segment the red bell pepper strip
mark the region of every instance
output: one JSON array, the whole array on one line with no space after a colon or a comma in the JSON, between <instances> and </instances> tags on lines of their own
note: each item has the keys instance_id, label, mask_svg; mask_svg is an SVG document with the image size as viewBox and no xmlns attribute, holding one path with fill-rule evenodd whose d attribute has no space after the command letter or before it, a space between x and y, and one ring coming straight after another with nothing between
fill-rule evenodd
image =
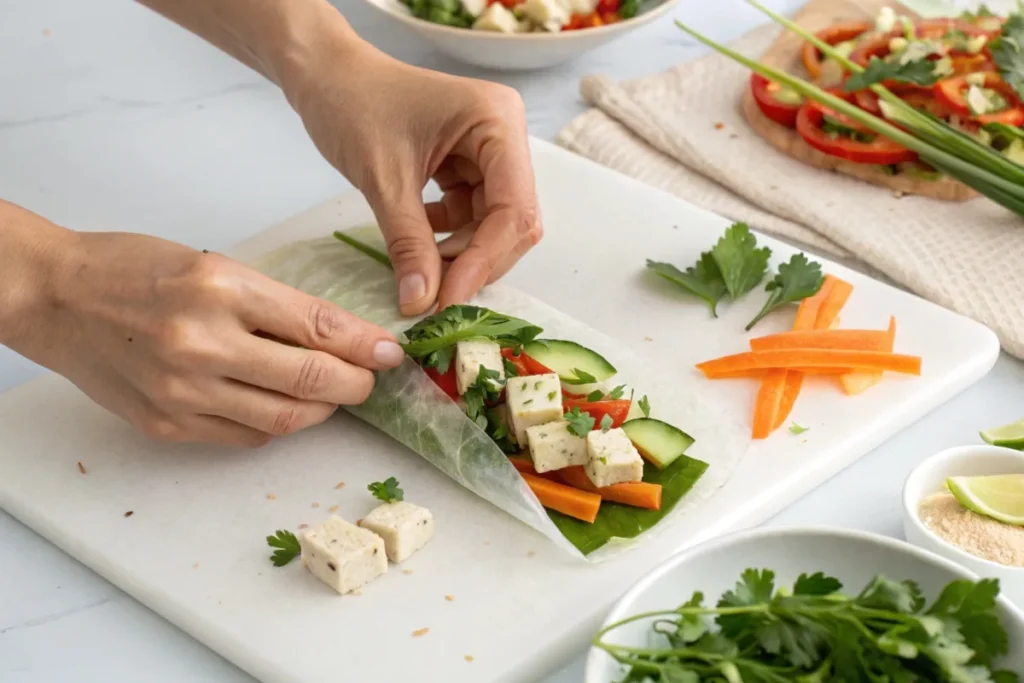
<instances>
[{"instance_id":1,"label":"red bell pepper strip","mask_svg":"<svg viewBox=\"0 0 1024 683\"><path fill-rule=\"evenodd\" d=\"M454 362L449 368L447 373L441 374L438 369L433 367L425 368L426 373L435 383L444 392L453 400L457 400L459 397L455 372Z\"/></svg>"},{"instance_id":2,"label":"red bell pepper strip","mask_svg":"<svg viewBox=\"0 0 1024 683\"><path fill-rule=\"evenodd\" d=\"M618 399L589 402L586 399L565 394L563 402L564 412L568 412L577 407L582 412L589 413L595 420L595 429L599 426L605 415L611 418L611 428L620 427L626 419L631 405L631 399Z\"/></svg>"},{"instance_id":3,"label":"red bell pepper strip","mask_svg":"<svg viewBox=\"0 0 1024 683\"><path fill-rule=\"evenodd\" d=\"M785 102L777 98L775 94L780 88L777 84L756 73L752 73L750 83L752 94L759 108L765 116L779 124L794 129L798 112L802 103L793 103Z\"/></svg>"},{"instance_id":4,"label":"red bell pepper strip","mask_svg":"<svg viewBox=\"0 0 1024 683\"><path fill-rule=\"evenodd\" d=\"M503 358L512 363L515 367L517 372L517 376L529 376L545 374L552 374L554 371L548 368L525 353L521 351L517 355L514 349L508 348L503 348L501 352Z\"/></svg>"},{"instance_id":5,"label":"red bell pepper strip","mask_svg":"<svg viewBox=\"0 0 1024 683\"><path fill-rule=\"evenodd\" d=\"M1011 86L997 73L985 71L983 87L996 91L1007 101L1007 107L999 111L981 115L975 115L968 105L966 94L971 86L964 77L949 78L936 83L933 91L936 99L956 114L981 123L1002 123L1012 126L1019 126L1024 123L1024 107Z\"/></svg>"},{"instance_id":6,"label":"red bell pepper strip","mask_svg":"<svg viewBox=\"0 0 1024 683\"><path fill-rule=\"evenodd\" d=\"M888 165L915 160L918 156L914 152L880 135L876 135L871 142L863 142L839 136L831 136L823 130L823 121L826 114L832 115L831 110L813 101L807 101L798 114L796 126L801 137L811 146L824 153L856 163L879 165Z\"/></svg>"},{"instance_id":7,"label":"red bell pepper strip","mask_svg":"<svg viewBox=\"0 0 1024 683\"><path fill-rule=\"evenodd\" d=\"M830 45L834 45L854 39L873 28L869 22L850 22L835 25L820 31L815 34L820 40ZM821 75L823 60L822 53L810 41L803 44L802 57L803 64L813 79L817 79Z\"/></svg>"}]
</instances>

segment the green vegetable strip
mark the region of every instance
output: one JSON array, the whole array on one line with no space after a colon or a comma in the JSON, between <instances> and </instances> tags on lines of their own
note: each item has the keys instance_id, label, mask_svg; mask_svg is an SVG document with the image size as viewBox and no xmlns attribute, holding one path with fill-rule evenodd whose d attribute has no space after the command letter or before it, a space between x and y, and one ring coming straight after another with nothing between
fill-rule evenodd
<instances>
[{"instance_id":1,"label":"green vegetable strip","mask_svg":"<svg viewBox=\"0 0 1024 683\"><path fill-rule=\"evenodd\" d=\"M853 118L876 132L917 152L930 163L959 171L972 176L984 187L996 187L1024 202L1024 186L979 168L956 156L914 137L877 117L866 114L863 110L800 79L754 61L706 37L677 20L676 25L682 30L706 45L772 80L787 86L808 98L813 99ZM1006 207L1020 213L1015 205Z\"/></svg>"},{"instance_id":2,"label":"green vegetable strip","mask_svg":"<svg viewBox=\"0 0 1024 683\"><path fill-rule=\"evenodd\" d=\"M386 254L367 244L360 241L341 231L334 231L333 236L338 240L351 246L385 266L393 270L393 266L389 258Z\"/></svg>"}]
</instances>

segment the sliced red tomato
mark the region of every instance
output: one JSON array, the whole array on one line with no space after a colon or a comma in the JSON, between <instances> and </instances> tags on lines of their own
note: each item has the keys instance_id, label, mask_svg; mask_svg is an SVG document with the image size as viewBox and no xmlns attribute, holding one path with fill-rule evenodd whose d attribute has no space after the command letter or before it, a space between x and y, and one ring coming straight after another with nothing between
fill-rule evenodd
<instances>
[{"instance_id":1,"label":"sliced red tomato","mask_svg":"<svg viewBox=\"0 0 1024 683\"><path fill-rule=\"evenodd\" d=\"M871 142L862 142L843 137L832 137L823 130L823 118L830 110L813 101L807 101L798 114L796 125L797 131L808 144L821 152L856 163L879 165L889 165L914 160L918 157L914 152L878 134Z\"/></svg>"},{"instance_id":2,"label":"sliced red tomato","mask_svg":"<svg viewBox=\"0 0 1024 683\"><path fill-rule=\"evenodd\" d=\"M795 127L796 118L800 105L779 100L774 94L781 89L778 84L757 73L752 73L751 78L751 88L753 96L760 110L770 119L781 125L791 128Z\"/></svg>"},{"instance_id":3,"label":"sliced red tomato","mask_svg":"<svg viewBox=\"0 0 1024 683\"><path fill-rule=\"evenodd\" d=\"M848 22L834 25L815 34L818 39L830 45L834 45L854 39L873 28L873 25L867 22ZM822 74L823 55L811 42L805 42L802 51L802 60L805 67L814 80Z\"/></svg>"},{"instance_id":4,"label":"sliced red tomato","mask_svg":"<svg viewBox=\"0 0 1024 683\"><path fill-rule=\"evenodd\" d=\"M437 368L425 368L426 374L433 380L435 384L451 398L456 401L459 397L455 372L454 362L449 368L447 372L443 374L439 372Z\"/></svg>"},{"instance_id":5,"label":"sliced red tomato","mask_svg":"<svg viewBox=\"0 0 1024 683\"><path fill-rule=\"evenodd\" d=\"M528 376L546 374L550 374L554 372L538 361L521 351L517 355L514 349L508 348L503 348L501 352L502 356L516 367L517 372L517 376Z\"/></svg>"},{"instance_id":6,"label":"sliced red tomato","mask_svg":"<svg viewBox=\"0 0 1024 683\"><path fill-rule=\"evenodd\" d=\"M589 402L583 398L569 397L567 394L563 401L564 412L568 412L577 407L582 412L589 413L595 420L595 427L599 425L606 414L612 419L611 428L616 428L622 425L625 421L631 405L631 400L625 399L606 400Z\"/></svg>"},{"instance_id":7,"label":"sliced red tomato","mask_svg":"<svg viewBox=\"0 0 1024 683\"><path fill-rule=\"evenodd\" d=\"M597 11L603 15L606 13L617 13L621 4L621 0L599 0L597 6Z\"/></svg>"},{"instance_id":8,"label":"sliced red tomato","mask_svg":"<svg viewBox=\"0 0 1024 683\"><path fill-rule=\"evenodd\" d=\"M985 71L983 87L996 91L1006 100L1008 106L1000 111L982 115L974 115L969 107L966 96L970 86L965 77L956 77L942 80L935 84L933 91L936 99L953 112L960 116L982 123L1003 123L1007 125L1018 126L1024 123L1024 107L1011 86L1003 80L999 73Z\"/></svg>"}]
</instances>

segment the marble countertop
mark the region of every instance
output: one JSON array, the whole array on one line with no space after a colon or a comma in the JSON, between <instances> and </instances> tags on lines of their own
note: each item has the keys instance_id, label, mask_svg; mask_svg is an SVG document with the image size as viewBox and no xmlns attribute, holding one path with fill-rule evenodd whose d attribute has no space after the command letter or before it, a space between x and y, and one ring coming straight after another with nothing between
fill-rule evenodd
<instances>
[{"instance_id":1,"label":"marble countertop","mask_svg":"<svg viewBox=\"0 0 1024 683\"><path fill-rule=\"evenodd\" d=\"M144 232L211 249L224 248L258 230L345 190L348 184L321 159L278 91L252 72L139 5L123 0L39 0L0 3L0 195L74 229ZM8 516L0 512L0 681L7 683L136 683L253 682L250 678ZM1024 387L1024 365L1004 356L987 377L773 519L770 525L832 524L902 536L898 495L904 476L923 458L946 447L977 441L978 428L1018 419ZM435 69L501 81L519 89L526 103L532 135L549 140L585 107L576 93L579 78L600 72L618 79L642 76L704 53L676 30L668 17L569 64L542 72L506 74L482 71L453 62L384 22L360 0L342 0L338 5L363 36L401 59ZM674 13L719 40L735 38L761 20L737 0L683 4ZM39 375L41 369L0 346L0 392ZM582 654L545 683L568 683L582 680ZM791 12L800 0L773 0L771 8Z\"/></svg>"}]
</instances>

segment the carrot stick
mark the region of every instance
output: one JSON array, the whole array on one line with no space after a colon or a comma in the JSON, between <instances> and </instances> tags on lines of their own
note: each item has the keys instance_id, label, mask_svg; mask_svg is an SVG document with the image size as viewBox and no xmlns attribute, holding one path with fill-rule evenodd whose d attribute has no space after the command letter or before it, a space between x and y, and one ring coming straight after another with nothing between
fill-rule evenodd
<instances>
[{"instance_id":1,"label":"carrot stick","mask_svg":"<svg viewBox=\"0 0 1024 683\"><path fill-rule=\"evenodd\" d=\"M853 368L827 367L800 367L798 368L787 368L787 378L790 374L797 373L806 375L825 376L840 376L858 371ZM720 372L715 372L713 379L763 379L774 369L770 368L749 368L744 370Z\"/></svg>"},{"instance_id":2,"label":"carrot stick","mask_svg":"<svg viewBox=\"0 0 1024 683\"><path fill-rule=\"evenodd\" d=\"M538 474L535 469L532 462L528 457L522 456L515 456L509 455L508 459L519 472L524 472L530 474L536 475Z\"/></svg>"},{"instance_id":3,"label":"carrot stick","mask_svg":"<svg viewBox=\"0 0 1024 683\"><path fill-rule=\"evenodd\" d=\"M794 330L813 329L821 304L829 295L836 281L835 277L831 275L825 275L822 285L817 293L801 301L796 316L793 327Z\"/></svg>"},{"instance_id":4,"label":"carrot stick","mask_svg":"<svg viewBox=\"0 0 1024 683\"><path fill-rule=\"evenodd\" d=\"M772 431L779 428L788 418L793 408L801 390L805 376L803 372L787 371L785 384L783 390L776 415L772 425Z\"/></svg>"},{"instance_id":5,"label":"carrot stick","mask_svg":"<svg viewBox=\"0 0 1024 683\"><path fill-rule=\"evenodd\" d=\"M855 395L861 393L881 381L883 374L880 370L870 372L852 372L842 374L839 378L840 385L846 395ZM896 320L891 315L886 336L886 346L885 351L892 352L894 348L896 329Z\"/></svg>"},{"instance_id":6,"label":"carrot stick","mask_svg":"<svg viewBox=\"0 0 1024 683\"><path fill-rule=\"evenodd\" d=\"M773 369L768 372L762 380L756 401L752 429L752 439L765 439L771 434L781 400L786 384L787 371L783 369Z\"/></svg>"},{"instance_id":7,"label":"carrot stick","mask_svg":"<svg viewBox=\"0 0 1024 683\"><path fill-rule=\"evenodd\" d=\"M661 506L662 492L662 485L645 482L631 482L616 484L606 487L598 488L593 485L582 466L576 466L557 470L558 475L567 485L581 490L598 494L604 500L647 509L659 510Z\"/></svg>"},{"instance_id":8,"label":"carrot stick","mask_svg":"<svg viewBox=\"0 0 1024 683\"><path fill-rule=\"evenodd\" d=\"M886 352L827 349L784 349L786 350L753 351L722 357L696 365L708 377L714 379L718 373L740 371L758 368L773 369L785 369L805 367L846 368L869 370L882 370L915 375L921 375L921 357Z\"/></svg>"},{"instance_id":9,"label":"carrot stick","mask_svg":"<svg viewBox=\"0 0 1024 683\"><path fill-rule=\"evenodd\" d=\"M889 332L885 330L875 330L837 329L835 330L811 330L803 331L797 330L779 333L751 339L750 346L752 351L767 350L810 348L859 350L870 351L892 351L889 347Z\"/></svg>"},{"instance_id":10,"label":"carrot stick","mask_svg":"<svg viewBox=\"0 0 1024 683\"><path fill-rule=\"evenodd\" d=\"M520 473L531 490L544 507L553 509L566 515L590 523L594 522L600 508L601 496L595 493L582 491L544 478L526 473Z\"/></svg>"},{"instance_id":11,"label":"carrot stick","mask_svg":"<svg viewBox=\"0 0 1024 683\"><path fill-rule=\"evenodd\" d=\"M852 293L853 286L847 282L835 277L834 281L827 295L820 305L814 325L814 329L827 330L837 318L839 313Z\"/></svg>"}]
</instances>

